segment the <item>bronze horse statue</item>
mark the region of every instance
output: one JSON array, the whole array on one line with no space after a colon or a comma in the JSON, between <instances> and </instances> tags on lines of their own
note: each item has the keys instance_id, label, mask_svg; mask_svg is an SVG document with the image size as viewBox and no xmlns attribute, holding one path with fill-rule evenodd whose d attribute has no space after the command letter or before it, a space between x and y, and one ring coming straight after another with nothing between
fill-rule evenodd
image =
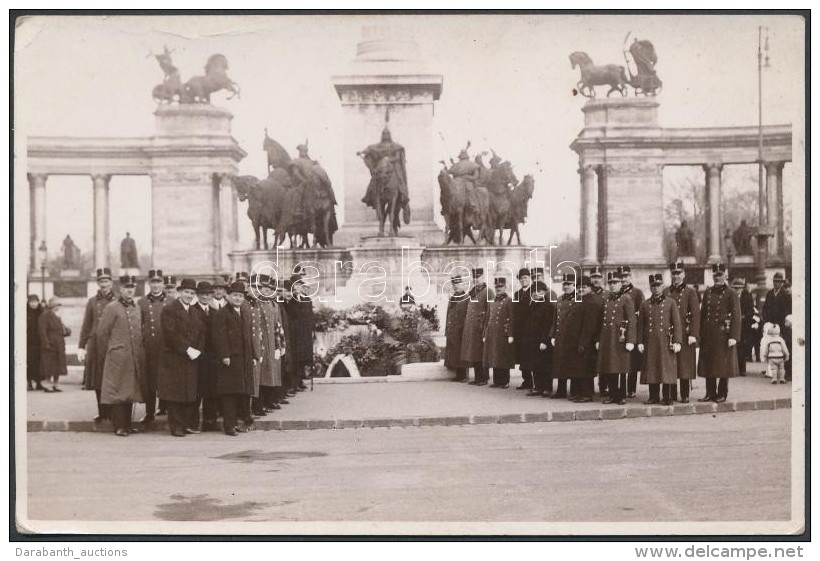
<instances>
[{"instance_id":1,"label":"bronze horse statue","mask_svg":"<svg viewBox=\"0 0 820 561\"><path fill-rule=\"evenodd\" d=\"M505 161L490 169L490 174L486 185L490 202L490 244L495 245L495 230L499 230L499 243L503 243L503 230L508 227L511 207L510 198L510 192L512 187L518 184L510 162Z\"/></svg>"},{"instance_id":2,"label":"bronze horse statue","mask_svg":"<svg viewBox=\"0 0 820 561\"><path fill-rule=\"evenodd\" d=\"M522 180L521 183L517 184L509 194L510 206L508 217L507 228L511 230L507 245L511 245L514 235L517 239L518 246L522 244L518 225L526 221L529 200L531 199L534 189L534 180L532 175L526 174Z\"/></svg>"},{"instance_id":3,"label":"bronze horse statue","mask_svg":"<svg viewBox=\"0 0 820 561\"><path fill-rule=\"evenodd\" d=\"M223 89L229 90L231 94L228 99L239 96L240 92L238 85L227 76L228 63L226 57L221 54L213 54L208 59L205 68L205 75L195 76L188 80L183 87L183 94L180 99L181 102L190 103L210 103L210 94Z\"/></svg>"},{"instance_id":4,"label":"bronze horse statue","mask_svg":"<svg viewBox=\"0 0 820 561\"><path fill-rule=\"evenodd\" d=\"M490 209L489 195L486 188L478 185L473 185L469 179L464 177L452 178L442 160L443 167L438 176L438 180L441 192L440 198L446 225L445 244L453 242L459 245L463 245L465 237L469 237L473 244L477 244L479 240L484 239L487 243L492 244L492 232L490 228ZM473 234L473 230L478 230L478 241Z\"/></svg>"},{"instance_id":5,"label":"bronze horse statue","mask_svg":"<svg viewBox=\"0 0 820 561\"><path fill-rule=\"evenodd\" d=\"M261 181L256 177L248 175L232 177L232 181L239 201L248 200L248 209L247 213L254 229L256 250L269 249L267 234L268 230L276 231L281 214L282 202L285 195L285 190L283 186L283 180L287 178L287 173L283 170L279 170L277 174L272 174L266 179Z\"/></svg>"},{"instance_id":6,"label":"bronze horse statue","mask_svg":"<svg viewBox=\"0 0 820 561\"><path fill-rule=\"evenodd\" d=\"M613 64L601 65L595 65L587 53L576 50L569 57L572 69L580 66L581 78L576 86L578 91L584 97L595 98L595 86L610 85L607 96L616 91L625 97L626 93L625 87L629 82L623 66Z\"/></svg>"}]
</instances>

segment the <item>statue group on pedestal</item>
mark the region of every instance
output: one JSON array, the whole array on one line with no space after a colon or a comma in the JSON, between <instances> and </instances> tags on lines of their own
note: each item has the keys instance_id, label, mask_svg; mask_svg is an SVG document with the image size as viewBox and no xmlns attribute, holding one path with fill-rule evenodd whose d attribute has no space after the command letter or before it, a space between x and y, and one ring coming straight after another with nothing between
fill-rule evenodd
<instances>
[{"instance_id":1,"label":"statue group on pedestal","mask_svg":"<svg viewBox=\"0 0 820 561\"><path fill-rule=\"evenodd\" d=\"M232 95L228 99L239 95L239 86L227 76L228 63L226 57L221 54L215 54L209 57L205 66L205 75L191 77L185 84L181 80L179 71L173 63L171 57L172 52L166 46L161 54L152 54L156 59L164 73L163 82L154 87L152 94L154 100L161 103L170 103L174 101L181 103L210 103L210 94L223 89L230 91Z\"/></svg>"},{"instance_id":2,"label":"statue group on pedestal","mask_svg":"<svg viewBox=\"0 0 820 561\"><path fill-rule=\"evenodd\" d=\"M655 96L661 91L662 83L655 70L658 59L653 44L647 40L639 40L635 38L629 49L623 48L625 66L613 64L596 65L586 52L580 51L573 52L569 58L573 69L579 66L581 74L581 78L576 85L576 91L585 97L595 98L595 86L608 85L607 97L616 91L625 97L628 86L632 87L636 95ZM630 34L625 37L624 47L628 41ZM632 64L636 72L632 73Z\"/></svg>"},{"instance_id":3,"label":"statue group on pedestal","mask_svg":"<svg viewBox=\"0 0 820 561\"><path fill-rule=\"evenodd\" d=\"M520 245L521 241L518 225L526 221L528 203L533 193L534 181L531 175L526 175L519 184L509 161L503 161L493 150L489 168L483 164L483 154L479 154L471 162L468 151L471 145L468 141L466 148L459 153L458 160L449 167L441 160L442 168L438 176L440 191L441 212L445 219L445 244L452 242L461 245L467 237L475 244L482 240L491 245L495 245L495 234L498 230L498 243L503 245L503 231L509 228L510 234L507 245L511 245L514 235Z\"/></svg>"},{"instance_id":4,"label":"statue group on pedestal","mask_svg":"<svg viewBox=\"0 0 820 561\"><path fill-rule=\"evenodd\" d=\"M233 183L240 201L249 200L248 215L254 228L256 249L269 249L267 230L274 230L274 248L282 245L287 237L291 248L330 247L333 243L333 235L338 229L335 208L337 203L330 179L323 167L309 156L308 141L297 146L298 155L294 160L280 144L269 137L266 128L263 149L267 152L268 176L263 180L247 175L233 178ZM313 235L313 245L309 239Z\"/></svg>"}]
</instances>

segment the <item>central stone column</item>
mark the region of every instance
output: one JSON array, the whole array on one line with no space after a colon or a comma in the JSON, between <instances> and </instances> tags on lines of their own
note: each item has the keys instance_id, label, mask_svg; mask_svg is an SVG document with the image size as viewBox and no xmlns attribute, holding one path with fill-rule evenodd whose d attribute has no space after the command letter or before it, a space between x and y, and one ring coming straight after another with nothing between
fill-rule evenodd
<instances>
[{"instance_id":1,"label":"central stone column","mask_svg":"<svg viewBox=\"0 0 820 561\"><path fill-rule=\"evenodd\" d=\"M385 114L389 111L389 126L393 141L404 146L411 213L410 225L401 224L400 235L414 237L424 245L443 243L443 234L434 221L434 196L437 183L432 151L434 102L440 98L443 76L431 72L420 59L417 45L408 31L396 26L364 26L362 41L358 44L356 58L349 63L344 73L331 77L343 108L344 192L344 223L334 238L335 245L348 246L357 244L362 237L375 235L378 228L375 211L361 202L370 180L369 171L357 153L369 145L378 143L385 125Z\"/></svg>"}]
</instances>

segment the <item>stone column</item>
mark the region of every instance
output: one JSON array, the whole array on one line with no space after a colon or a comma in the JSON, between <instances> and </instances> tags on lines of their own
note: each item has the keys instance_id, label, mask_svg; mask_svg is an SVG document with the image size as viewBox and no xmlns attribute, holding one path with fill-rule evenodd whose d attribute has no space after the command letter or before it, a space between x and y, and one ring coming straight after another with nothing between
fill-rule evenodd
<instances>
[{"instance_id":1,"label":"stone column","mask_svg":"<svg viewBox=\"0 0 820 561\"><path fill-rule=\"evenodd\" d=\"M229 254L236 250L238 239L237 206L231 176L224 174L214 174L214 195L218 212L215 216L218 234L215 269L223 273L231 272L232 266Z\"/></svg>"},{"instance_id":2,"label":"stone column","mask_svg":"<svg viewBox=\"0 0 820 561\"><path fill-rule=\"evenodd\" d=\"M583 256L582 265L596 264L598 260L598 203L597 199L598 183L595 166L589 165L583 165L579 172L581 176L581 234L583 246Z\"/></svg>"},{"instance_id":3,"label":"stone column","mask_svg":"<svg viewBox=\"0 0 820 561\"><path fill-rule=\"evenodd\" d=\"M721 232L720 191L722 164L712 163L702 165L706 173L707 225L707 230L709 238L708 247L708 262L713 263L722 260L720 249Z\"/></svg>"},{"instance_id":4,"label":"stone column","mask_svg":"<svg viewBox=\"0 0 820 561\"><path fill-rule=\"evenodd\" d=\"M92 174L94 206L94 264L95 268L109 267L109 245L110 241L109 222L109 187L111 176L110 174Z\"/></svg>"},{"instance_id":5,"label":"stone column","mask_svg":"<svg viewBox=\"0 0 820 561\"><path fill-rule=\"evenodd\" d=\"M30 268L32 272L36 271L40 265L38 255L38 249L40 245L45 238L46 220L45 215L47 174L29 173L27 176L29 182L30 192Z\"/></svg>"},{"instance_id":6,"label":"stone column","mask_svg":"<svg viewBox=\"0 0 820 561\"><path fill-rule=\"evenodd\" d=\"M784 162L766 162L767 219L767 223L771 231L774 235L772 248L773 252L772 256L781 256L783 251L783 232L782 209L783 204L782 195L782 173Z\"/></svg>"}]
</instances>

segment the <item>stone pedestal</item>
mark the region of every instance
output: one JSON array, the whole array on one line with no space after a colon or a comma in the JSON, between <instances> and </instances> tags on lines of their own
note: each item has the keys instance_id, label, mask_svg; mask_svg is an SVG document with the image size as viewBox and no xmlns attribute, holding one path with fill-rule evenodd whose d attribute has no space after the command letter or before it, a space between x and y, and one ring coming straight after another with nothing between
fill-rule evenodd
<instances>
[{"instance_id":1,"label":"stone pedestal","mask_svg":"<svg viewBox=\"0 0 820 561\"><path fill-rule=\"evenodd\" d=\"M343 302L380 302L388 304L397 304L406 286L411 286L417 291L433 290L432 286L420 286L421 282L427 282L420 269L423 248L415 238L402 236L396 237L374 237L361 238L360 243L348 249L351 261L352 274L338 298Z\"/></svg>"},{"instance_id":2,"label":"stone pedestal","mask_svg":"<svg viewBox=\"0 0 820 561\"><path fill-rule=\"evenodd\" d=\"M385 125L385 114L389 113L389 126L393 141L404 146L411 213L411 225L402 224L400 235L413 235L424 245L442 243L443 233L433 220L434 198L437 184L433 161L433 119L434 103L441 94L443 79L441 75L431 72L419 58L417 44L405 29L388 26L364 26L362 41L358 44L356 57L341 74L332 78L343 109L344 190L344 222L333 238L336 245L354 246L362 236L373 235L378 229L375 211L361 202L370 180L369 170L357 153L372 144L378 143Z\"/></svg>"},{"instance_id":3,"label":"stone pedestal","mask_svg":"<svg viewBox=\"0 0 820 561\"><path fill-rule=\"evenodd\" d=\"M156 134L152 139L152 178L153 266L178 276L185 274L213 274L226 271L227 261L224 257L236 248L236 213L220 212L220 208L231 201L221 191L223 178L237 173L237 164L246 154L231 135L232 114L224 109L202 104L161 105L156 111ZM221 224L225 219L233 224Z\"/></svg>"}]
</instances>

